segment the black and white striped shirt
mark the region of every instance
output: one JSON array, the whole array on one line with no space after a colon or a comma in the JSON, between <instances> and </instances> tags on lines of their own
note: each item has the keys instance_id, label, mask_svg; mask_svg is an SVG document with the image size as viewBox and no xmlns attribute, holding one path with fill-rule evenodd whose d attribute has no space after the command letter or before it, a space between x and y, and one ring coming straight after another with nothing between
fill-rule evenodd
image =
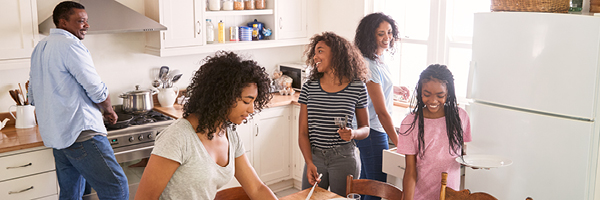
<instances>
[{"instance_id":1,"label":"black and white striped shirt","mask_svg":"<svg viewBox=\"0 0 600 200\"><path fill-rule=\"evenodd\" d=\"M319 80L310 80L303 85L298 102L307 105L308 128L309 134L309 140L312 146L326 149L349 143L349 141L342 140L337 132L339 128L334 121L334 117L348 117L348 121L345 127L351 127L354 117L356 109L365 108L367 105L367 96L365 84L358 80L353 81L345 88L340 91L333 93L326 92L321 88Z\"/></svg>"}]
</instances>

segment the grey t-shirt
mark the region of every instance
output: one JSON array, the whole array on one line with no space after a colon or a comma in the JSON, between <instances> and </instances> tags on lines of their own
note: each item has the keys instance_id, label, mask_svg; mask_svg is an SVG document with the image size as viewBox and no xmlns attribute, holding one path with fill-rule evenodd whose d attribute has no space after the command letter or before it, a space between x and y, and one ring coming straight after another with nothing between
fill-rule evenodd
<instances>
[{"instance_id":1,"label":"grey t-shirt","mask_svg":"<svg viewBox=\"0 0 600 200\"><path fill-rule=\"evenodd\" d=\"M211 200L215 197L217 190L226 184L233 178L235 170L235 158L241 156L245 151L243 145L236 132L227 127L227 135L229 143L229 163L224 167L219 166L212 158L205 149L192 126L188 120L182 118L173 123L157 136L152 154L166 158L177 162L181 164L174 173L160 197L160 199L186 199Z\"/></svg>"}]
</instances>

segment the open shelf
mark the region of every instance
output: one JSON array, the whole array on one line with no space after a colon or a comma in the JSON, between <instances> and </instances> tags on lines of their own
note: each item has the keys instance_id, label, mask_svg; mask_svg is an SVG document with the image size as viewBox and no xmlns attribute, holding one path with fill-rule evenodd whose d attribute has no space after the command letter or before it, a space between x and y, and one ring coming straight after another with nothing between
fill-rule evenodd
<instances>
[{"instance_id":1,"label":"open shelf","mask_svg":"<svg viewBox=\"0 0 600 200\"><path fill-rule=\"evenodd\" d=\"M205 14L206 17L223 16L235 16L254 15L272 15L273 13L273 9L263 9L259 10L243 10L223 11L206 11Z\"/></svg>"}]
</instances>

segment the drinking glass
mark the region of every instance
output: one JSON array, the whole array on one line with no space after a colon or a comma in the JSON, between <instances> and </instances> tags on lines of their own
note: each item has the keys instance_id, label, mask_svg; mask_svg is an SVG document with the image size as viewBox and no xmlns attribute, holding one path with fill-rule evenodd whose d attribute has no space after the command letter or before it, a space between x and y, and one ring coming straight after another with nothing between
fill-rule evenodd
<instances>
[{"instance_id":1,"label":"drinking glass","mask_svg":"<svg viewBox=\"0 0 600 200\"><path fill-rule=\"evenodd\" d=\"M351 193L347 195L347 199L350 200L360 200L360 195L355 193Z\"/></svg>"}]
</instances>

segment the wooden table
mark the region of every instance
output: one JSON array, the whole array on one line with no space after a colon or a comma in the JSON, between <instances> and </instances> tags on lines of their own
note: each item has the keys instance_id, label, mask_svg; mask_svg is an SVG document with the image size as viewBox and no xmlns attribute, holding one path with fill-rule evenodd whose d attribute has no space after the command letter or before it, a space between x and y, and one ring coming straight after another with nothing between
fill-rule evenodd
<instances>
[{"instance_id":1,"label":"wooden table","mask_svg":"<svg viewBox=\"0 0 600 200\"><path fill-rule=\"evenodd\" d=\"M313 200L326 200L336 198L345 198L341 196L329 191L317 186L313 192L313 193L310 199ZM280 198L280 200L305 200L308 195L309 191L310 193L311 188L306 189L284 197Z\"/></svg>"}]
</instances>

